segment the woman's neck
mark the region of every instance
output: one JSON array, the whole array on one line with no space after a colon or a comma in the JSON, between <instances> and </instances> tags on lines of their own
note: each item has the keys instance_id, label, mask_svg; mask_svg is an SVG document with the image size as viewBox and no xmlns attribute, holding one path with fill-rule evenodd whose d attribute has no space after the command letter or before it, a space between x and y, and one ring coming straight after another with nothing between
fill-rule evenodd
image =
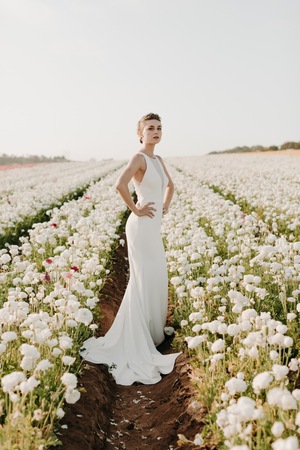
<instances>
[{"instance_id":1,"label":"woman's neck","mask_svg":"<svg viewBox=\"0 0 300 450\"><path fill-rule=\"evenodd\" d=\"M154 154L155 144L145 144L141 147L140 151L144 153L148 156L154 158L155 156Z\"/></svg>"}]
</instances>

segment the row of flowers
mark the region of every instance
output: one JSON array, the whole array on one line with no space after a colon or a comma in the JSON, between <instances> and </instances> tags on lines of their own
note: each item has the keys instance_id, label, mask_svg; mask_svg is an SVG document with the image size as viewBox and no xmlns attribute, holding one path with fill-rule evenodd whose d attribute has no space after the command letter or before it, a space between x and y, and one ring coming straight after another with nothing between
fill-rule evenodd
<instances>
[{"instance_id":1,"label":"row of flowers","mask_svg":"<svg viewBox=\"0 0 300 450\"><path fill-rule=\"evenodd\" d=\"M285 237L270 231L266 223L254 214L245 214L240 207L212 190L199 178L181 173L188 167L186 162L179 171L171 170L177 190L171 210L163 222L163 234L165 238L171 285L173 286L174 315L179 327L176 340L180 346L184 340L192 357L193 365L193 378L198 396L191 406L196 412L204 407L207 412L205 420L207 425L202 434L196 435L194 443L200 446L207 441L216 442L217 449L226 448L237 450L268 450L299 449L300 413L299 360L297 356L299 351L300 285L300 242L291 242Z\"/></svg>"},{"instance_id":2,"label":"row of flowers","mask_svg":"<svg viewBox=\"0 0 300 450\"><path fill-rule=\"evenodd\" d=\"M111 252L126 208L114 189L117 172L108 175L90 187L82 198L65 203L62 207L51 210L51 221L35 224L28 238L22 238L22 245L0 250L0 280L2 288L0 298L0 365L2 375L0 393L0 448L28 448L41 450L59 441L52 431L64 414L64 403L74 403L80 398L80 391L77 387L77 375L81 368L78 352L83 340L92 334L97 327L94 322L101 287L109 271Z\"/></svg>"},{"instance_id":3,"label":"row of flowers","mask_svg":"<svg viewBox=\"0 0 300 450\"><path fill-rule=\"evenodd\" d=\"M270 230L275 233L284 233L290 241L300 240L300 158L296 156L278 155L271 156L262 154L253 154L231 155L210 155L199 157L169 159L171 163L201 179L202 182L222 192L226 196L239 204L247 212L253 211L268 224Z\"/></svg>"},{"instance_id":4,"label":"row of flowers","mask_svg":"<svg viewBox=\"0 0 300 450\"><path fill-rule=\"evenodd\" d=\"M40 165L30 168L16 169L12 171L0 172L0 236L4 237L14 231L19 224L27 223L30 218L35 218L40 211L45 210L65 200L65 197L73 193L92 182L107 174L112 170L120 167L123 163L120 161L103 161L98 163L92 162L81 162L59 163Z\"/></svg>"}]
</instances>

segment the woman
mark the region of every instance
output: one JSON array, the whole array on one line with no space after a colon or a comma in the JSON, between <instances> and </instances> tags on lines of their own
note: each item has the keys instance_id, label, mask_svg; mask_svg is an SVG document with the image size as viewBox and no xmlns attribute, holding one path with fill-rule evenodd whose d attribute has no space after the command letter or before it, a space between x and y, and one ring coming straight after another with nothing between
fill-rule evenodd
<instances>
[{"instance_id":1,"label":"woman","mask_svg":"<svg viewBox=\"0 0 300 450\"><path fill-rule=\"evenodd\" d=\"M91 362L112 365L112 373L117 383L123 385L130 385L136 382L147 384L157 383L161 378L161 374L166 374L172 371L177 357L180 353L164 355L158 352L156 348L164 339L164 327L166 319L168 298L168 281L165 254L160 233L161 218L168 210L174 191L173 183L161 158L154 155L155 145L160 142L162 131L160 117L156 114L151 113L142 117L138 124L138 135L142 144L140 151L135 154L117 180L116 188L124 201L132 211L126 223L126 229L130 274L129 282L122 302L113 324L105 336L97 339L93 337L84 342L84 348L81 352L83 358ZM134 204L127 184L132 180L138 197L138 202Z\"/></svg>"}]
</instances>

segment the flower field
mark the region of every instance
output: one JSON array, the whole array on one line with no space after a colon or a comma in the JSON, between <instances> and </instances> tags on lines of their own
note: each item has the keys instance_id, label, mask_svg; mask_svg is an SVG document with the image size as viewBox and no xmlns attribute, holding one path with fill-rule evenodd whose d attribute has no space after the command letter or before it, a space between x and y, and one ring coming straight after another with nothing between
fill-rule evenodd
<instances>
[{"instance_id":1,"label":"flower field","mask_svg":"<svg viewBox=\"0 0 300 450\"><path fill-rule=\"evenodd\" d=\"M123 162L117 161L106 161L99 163L90 162L84 163L58 163L38 165L32 168L22 168L11 171L0 172L0 248L7 242L13 242L13 238L17 238L21 231L27 229L34 223L40 221L46 214L48 209L61 205L64 201L82 194L87 187L93 180L97 180L114 169L121 166Z\"/></svg>"},{"instance_id":2,"label":"flower field","mask_svg":"<svg viewBox=\"0 0 300 450\"><path fill-rule=\"evenodd\" d=\"M192 442L180 435L179 444L184 447L185 441L197 448L245 450L295 450L300 448L300 336L299 328L300 306L300 159L283 155L237 155L173 158L166 161L177 189L170 210L163 220L162 231L165 244L170 280L173 324L176 330L175 345L190 355L195 396L189 408L197 415L201 412L202 422ZM17 223L23 224L29 216L35 221L27 236L23 236L20 243L2 246L0 250L0 352L1 356L0 415L0 447L5 450L18 449L44 450L60 442L55 434L59 428L66 406L76 403L80 397L77 378L82 366L78 353L81 343L97 329L102 286L110 271L110 260L114 246L118 244L126 208L114 188L122 162L110 161L97 166L93 163L74 163L22 169L17 182L13 184L10 172L2 172L0 209L3 213L2 235L10 237ZM38 211L47 211L47 220L37 221Z\"/></svg>"},{"instance_id":3,"label":"flower field","mask_svg":"<svg viewBox=\"0 0 300 450\"><path fill-rule=\"evenodd\" d=\"M99 301L98 293L108 273L112 246L118 237L117 231L126 208L114 189L117 173L112 173L91 185L80 199L63 203L61 207L49 211L50 221L41 223L36 223L27 237L22 238L21 246L13 245L0 250L0 271L1 291L0 302L1 370L0 407L0 449L44 449L58 441L53 432L58 419L64 416L63 403L73 404L79 399L80 393L77 389L77 374L80 369L78 351L82 341L88 337L97 326L93 322L93 310ZM90 180L115 168L116 163L97 171L89 170ZM88 179L87 172L82 182L86 183ZM72 183L69 178L69 190Z\"/></svg>"},{"instance_id":4,"label":"flower field","mask_svg":"<svg viewBox=\"0 0 300 450\"><path fill-rule=\"evenodd\" d=\"M274 158L251 155L224 157L175 158L170 161L176 190L173 206L163 225L173 297L175 319L179 328L176 339L180 347L185 340L192 361L196 398L191 406L196 410L205 408L205 428L195 436L194 444L204 448L207 441L219 449L228 448L236 450L265 449L283 450L299 448L300 418L299 345L300 288L300 241L299 236L300 160L283 156Z\"/></svg>"}]
</instances>

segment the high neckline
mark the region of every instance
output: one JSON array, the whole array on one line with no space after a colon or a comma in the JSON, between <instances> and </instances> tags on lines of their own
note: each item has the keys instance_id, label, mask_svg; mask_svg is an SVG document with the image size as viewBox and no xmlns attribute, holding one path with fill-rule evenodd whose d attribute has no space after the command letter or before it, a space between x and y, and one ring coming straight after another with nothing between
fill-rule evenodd
<instances>
[{"instance_id":1,"label":"high neckline","mask_svg":"<svg viewBox=\"0 0 300 450\"><path fill-rule=\"evenodd\" d=\"M145 153L146 152L139 151L139 153L143 153L142 154L147 156L148 157L153 160L156 160L157 158L154 154L154 157L152 157Z\"/></svg>"}]
</instances>

